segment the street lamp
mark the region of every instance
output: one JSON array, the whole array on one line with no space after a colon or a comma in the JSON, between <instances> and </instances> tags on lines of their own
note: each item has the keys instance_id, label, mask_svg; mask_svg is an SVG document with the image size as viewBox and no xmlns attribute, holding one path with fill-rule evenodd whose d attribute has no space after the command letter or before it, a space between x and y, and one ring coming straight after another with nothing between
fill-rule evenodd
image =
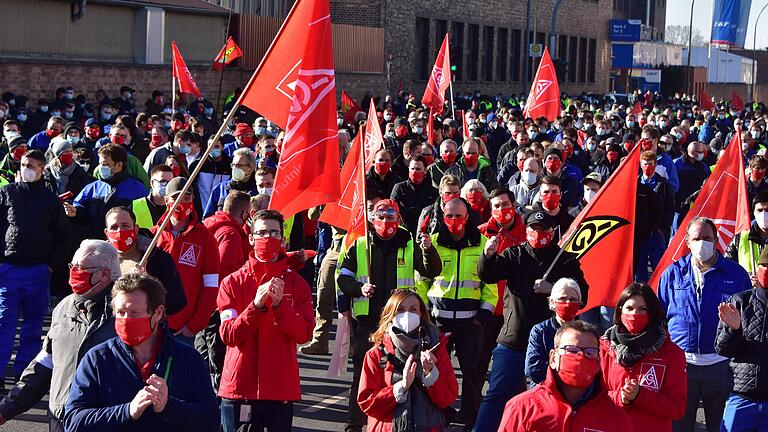
<instances>
[{"instance_id":1,"label":"street lamp","mask_svg":"<svg viewBox=\"0 0 768 432\"><path fill-rule=\"evenodd\" d=\"M691 87L692 84L691 79L691 67L692 45L692 29L695 0L691 0L691 7L689 27L688 44L688 55L687 59L686 80L686 91L689 95L691 98L693 91Z\"/></svg>"},{"instance_id":2,"label":"street lamp","mask_svg":"<svg viewBox=\"0 0 768 432\"><path fill-rule=\"evenodd\" d=\"M752 67L752 87L750 92L753 103L755 100L756 72L756 66L755 68L756 60L756 40L758 24L760 18L763 12L768 6L766 3L760 11L757 17L755 24L753 39Z\"/></svg>"}]
</instances>

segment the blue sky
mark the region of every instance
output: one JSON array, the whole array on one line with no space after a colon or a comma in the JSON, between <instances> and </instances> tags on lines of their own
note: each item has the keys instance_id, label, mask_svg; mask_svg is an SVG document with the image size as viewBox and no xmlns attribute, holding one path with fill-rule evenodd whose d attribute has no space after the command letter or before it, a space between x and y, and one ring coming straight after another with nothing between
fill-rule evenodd
<instances>
[{"instance_id":1,"label":"blue sky","mask_svg":"<svg viewBox=\"0 0 768 432\"><path fill-rule=\"evenodd\" d=\"M666 25L689 25L691 0L667 0ZM706 40L709 40L713 0L695 0L694 20L693 27L699 30ZM768 2L768 0L752 0L749 23L745 45L745 48L752 48L752 44L754 35L755 21L760 11ZM762 31L758 32L757 39L757 48L763 48L768 46L768 34L765 30L768 26L768 7L760 18L760 26Z\"/></svg>"}]
</instances>

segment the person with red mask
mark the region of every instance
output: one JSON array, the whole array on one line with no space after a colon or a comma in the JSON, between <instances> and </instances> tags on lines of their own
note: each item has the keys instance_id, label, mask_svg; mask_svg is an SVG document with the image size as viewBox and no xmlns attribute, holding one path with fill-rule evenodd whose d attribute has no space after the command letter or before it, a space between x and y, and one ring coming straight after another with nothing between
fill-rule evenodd
<instances>
[{"instance_id":1,"label":"person with red mask","mask_svg":"<svg viewBox=\"0 0 768 432\"><path fill-rule=\"evenodd\" d=\"M611 143L606 146L604 156L596 154L598 157L596 161L594 158L590 167L592 171L601 175L603 179L607 180L616 170L621 162L624 152L621 145L617 143ZM630 141L626 141L631 146L630 149L635 145Z\"/></svg>"},{"instance_id":2,"label":"person with red mask","mask_svg":"<svg viewBox=\"0 0 768 432\"><path fill-rule=\"evenodd\" d=\"M231 190L224 200L223 209L218 211L213 215L203 220L203 223L216 238L221 259L220 274L228 275L239 269L247 260L250 250L247 235L243 228L250 217L250 195L244 192L236 190Z\"/></svg>"},{"instance_id":3,"label":"person with red mask","mask_svg":"<svg viewBox=\"0 0 768 432\"><path fill-rule=\"evenodd\" d=\"M64 126L64 118L57 116L49 118L46 129L36 134L30 138L28 145L29 149L37 149L44 152L48 150L51 140L62 133Z\"/></svg>"},{"instance_id":4,"label":"person with red mask","mask_svg":"<svg viewBox=\"0 0 768 432\"><path fill-rule=\"evenodd\" d=\"M219 422L216 398L206 373L206 366L199 354L192 348L172 337L164 323L165 311L165 289L157 279L147 275L128 274L115 281L111 294L111 306L114 316L115 337L89 351L77 367L65 409L64 423L67 430L89 431L130 429L134 430L201 431L215 430Z\"/></svg>"},{"instance_id":5,"label":"person with red mask","mask_svg":"<svg viewBox=\"0 0 768 432\"><path fill-rule=\"evenodd\" d=\"M596 327L583 321L575 320L563 324L556 332L554 340L554 348L550 351L546 378L544 382L506 402L498 432L534 431L539 432L558 432L564 430L577 431L636 432L628 415L611 401L601 384L599 350L599 337Z\"/></svg>"},{"instance_id":6,"label":"person with red mask","mask_svg":"<svg viewBox=\"0 0 768 432\"><path fill-rule=\"evenodd\" d=\"M392 170L392 156L387 149L381 149L376 152L373 165L366 174L366 188L375 188L381 190L386 196L390 196L395 185L401 182L402 178Z\"/></svg>"},{"instance_id":7,"label":"person with red mask","mask_svg":"<svg viewBox=\"0 0 768 432\"><path fill-rule=\"evenodd\" d=\"M167 165L162 164L154 167L150 172L150 180L151 188L150 192L147 196L134 200L131 205L132 210L136 216L137 224L142 228L149 229L158 223L161 217L167 209L165 203L166 188L169 181L174 177L172 168Z\"/></svg>"},{"instance_id":8,"label":"person with red mask","mask_svg":"<svg viewBox=\"0 0 768 432\"><path fill-rule=\"evenodd\" d=\"M107 240L118 252L120 263L121 274L128 274L140 270L158 279L166 289L166 314L174 314L183 309L186 304L186 298L179 275L171 255L159 248L153 248L143 270L139 268L139 264L152 239L149 230L140 228L136 222L135 215L129 207L118 206L109 210L105 218L105 233Z\"/></svg>"},{"instance_id":9,"label":"person with red mask","mask_svg":"<svg viewBox=\"0 0 768 432\"><path fill-rule=\"evenodd\" d=\"M759 155L754 155L749 161L748 165L749 171L747 181L747 193L750 204L758 194L763 191L768 190L768 179L766 179L766 170L768 167L768 160L766 160L765 156Z\"/></svg>"},{"instance_id":10,"label":"person with red mask","mask_svg":"<svg viewBox=\"0 0 768 432\"><path fill-rule=\"evenodd\" d=\"M469 430L477 418L485 376L481 376L480 354L483 337L483 327L491 317L498 301L498 293L496 285L483 283L477 275L478 260L487 241L469 216L470 210L469 205L462 198L452 198L443 205L443 217L438 232L431 235L431 240L438 252L443 264L441 274L433 278L431 285L418 285L418 291L424 302L430 306L438 327L444 333L451 332L450 341L455 347L462 374L462 403L456 421L465 425Z\"/></svg>"},{"instance_id":11,"label":"person with red mask","mask_svg":"<svg viewBox=\"0 0 768 432\"><path fill-rule=\"evenodd\" d=\"M498 253L500 242L498 236L489 239L478 263L478 275L486 283L505 281L506 287L504 295L504 324L497 340L498 344L493 351L493 360L489 380L489 387L482 402L474 431L497 430L506 402L525 388L524 367L529 334L533 326L552 317L553 313L549 306L549 299L554 282L563 278L574 279L580 290L581 305L586 304L589 285L584 278L579 262L574 254L563 251L552 270L547 272L561 249L554 240L554 232L551 218L543 212L532 212L526 215L526 243L505 249L502 253Z\"/></svg>"},{"instance_id":12,"label":"person with red mask","mask_svg":"<svg viewBox=\"0 0 768 432\"><path fill-rule=\"evenodd\" d=\"M673 189L669 182L656 171L657 156L652 152L644 150L640 156L640 167L641 173L638 177L638 183L636 197L636 212L634 257L635 281L648 281L648 265L655 269L665 251L670 238L670 231L674 218L675 206Z\"/></svg>"},{"instance_id":13,"label":"person with red mask","mask_svg":"<svg viewBox=\"0 0 768 432\"><path fill-rule=\"evenodd\" d=\"M150 132L149 145L151 150L153 150L165 146L168 142L168 135L166 130L163 126L155 125Z\"/></svg>"},{"instance_id":14,"label":"person with red mask","mask_svg":"<svg viewBox=\"0 0 768 432\"><path fill-rule=\"evenodd\" d=\"M81 140L81 144L92 153L95 150L97 142L102 138L101 128L98 120L94 118L89 118L91 119L86 120L84 126L84 135Z\"/></svg>"},{"instance_id":15,"label":"person with red mask","mask_svg":"<svg viewBox=\"0 0 768 432\"><path fill-rule=\"evenodd\" d=\"M613 324L600 340L600 361L602 376L610 398L630 416L635 431L672 432L672 422L682 417L686 410L687 387L686 361L684 352L672 341L665 327L665 315L658 297L648 285L634 281L620 294L614 314Z\"/></svg>"},{"instance_id":16,"label":"person with red mask","mask_svg":"<svg viewBox=\"0 0 768 432\"><path fill-rule=\"evenodd\" d=\"M531 206L531 212L544 212L550 220L550 224L554 230L554 241L558 242L567 231L574 220L574 218L565 207L562 200L563 196L561 178L556 176L548 175L543 178L539 187L539 194L534 198L534 202Z\"/></svg>"},{"instance_id":17,"label":"person with red mask","mask_svg":"<svg viewBox=\"0 0 768 432\"><path fill-rule=\"evenodd\" d=\"M565 323L574 320L581 306L581 291L576 281L569 278L562 278L553 285L549 298L549 308L555 313L552 317L535 325L531 330L528 340L525 362L525 374L531 381L531 387L544 381L547 373L549 352L554 348L554 337L558 329Z\"/></svg>"},{"instance_id":18,"label":"person with red mask","mask_svg":"<svg viewBox=\"0 0 768 432\"><path fill-rule=\"evenodd\" d=\"M224 145L224 152L228 157L232 158L235 151L240 148L247 148L255 152L255 131L246 123L237 123L233 134L236 140Z\"/></svg>"},{"instance_id":19,"label":"person with red mask","mask_svg":"<svg viewBox=\"0 0 768 432\"><path fill-rule=\"evenodd\" d=\"M558 202L564 208L566 213L571 208L577 206L582 194L582 188L579 180L568 173L563 167L565 159L561 150L551 144L544 152L543 157L543 161L544 169L542 175L558 178L560 182L559 189L561 193Z\"/></svg>"},{"instance_id":20,"label":"person with red mask","mask_svg":"<svg viewBox=\"0 0 768 432\"><path fill-rule=\"evenodd\" d=\"M491 218L491 209L487 191L484 185L478 180L473 179L468 181L462 186L461 193L461 197L469 204L471 209L478 217L479 223L485 223Z\"/></svg>"},{"instance_id":21,"label":"person with red mask","mask_svg":"<svg viewBox=\"0 0 768 432\"><path fill-rule=\"evenodd\" d=\"M197 141L197 137L193 132L184 130L177 133L173 136L173 141L170 141L152 150L147 157L143 165L145 172L151 172L154 167L158 165L164 164L167 157L173 154L184 157L186 161L186 155L190 153L193 143ZM157 137L163 137L159 133Z\"/></svg>"},{"instance_id":22,"label":"person with red mask","mask_svg":"<svg viewBox=\"0 0 768 432\"><path fill-rule=\"evenodd\" d=\"M215 309L219 282L219 271L220 261L216 239L206 227L199 221L194 207L192 190L188 190L182 197L181 193L188 180L183 177L176 177L167 184L165 198L167 210L161 219L170 216L169 222L157 241L157 245L172 256L184 288L187 304L181 311L168 317L168 325L175 336L182 338L191 345L193 337L206 326L212 313ZM172 213L168 214L176 200L181 200ZM157 233L160 225L155 225L151 230L153 234Z\"/></svg>"},{"instance_id":23,"label":"person with red mask","mask_svg":"<svg viewBox=\"0 0 768 432\"><path fill-rule=\"evenodd\" d=\"M428 207L436 201L439 196L438 191L426 178L426 162L423 156L418 155L411 159L409 166L408 180L396 184L392 190L391 197L398 205L400 209L404 227L412 234L416 234L418 226L418 218L424 208Z\"/></svg>"},{"instance_id":24,"label":"person with red mask","mask_svg":"<svg viewBox=\"0 0 768 432\"><path fill-rule=\"evenodd\" d=\"M64 408L76 368L86 353L95 346L116 336L114 320L110 306L110 291L114 281L121 277L118 253L108 242L101 240L85 240L79 246L69 263L68 282L70 293L57 304L51 315L51 325L39 352L24 370L17 382L0 403L0 425L31 409L42 400L46 394L50 394L47 406L48 423L50 431L63 432Z\"/></svg>"},{"instance_id":25,"label":"person with red mask","mask_svg":"<svg viewBox=\"0 0 768 432\"><path fill-rule=\"evenodd\" d=\"M438 188L438 196L433 204L424 208L421 212L417 224L416 237L420 237L422 233L432 234L437 233L440 227L443 216L443 205L452 199L460 197L461 182L454 175L446 175L440 181Z\"/></svg>"},{"instance_id":26,"label":"person with red mask","mask_svg":"<svg viewBox=\"0 0 768 432\"><path fill-rule=\"evenodd\" d=\"M245 424L257 430L291 431L294 403L301 399L301 394L297 356L297 345L310 341L314 324L311 289L298 273L290 269L283 251L283 216L275 210L261 210L254 213L249 240L252 250L246 263L238 270L223 279L217 300L221 323L219 334L227 348L218 396L222 399L221 407L223 432L234 432Z\"/></svg>"},{"instance_id":27,"label":"person with red mask","mask_svg":"<svg viewBox=\"0 0 768 432\"><path fill-rule=\"evenodd\" d=\"M679 180L677 168L672 159L666 152L659 149L660 133L656 127L651 125L647 125L642 128L641 138L638 142L641 151L653 151L657 156L656 167L656 171L669 182L675 194L679 190ZM709 142L708 140L701 142Z\"/></svg>"},{"instance_id":28,"label":"person with red mask","mask_svg":"<svg viewBox=\"0 0 768 432\"><path fill-rule=\"evenodd\" d=\"M438 157L433 164L427 167L428 176L432 184L436 188L438 188L441 180L447 170L455 164L457 157L457 147L456 142L450 139L445 139L439 146L439 153Z\"/></svg>"},{"instance_id":29,"label":"person with red mask","mask_svg":"<svg viewBox=\"0 0 768 432\"><path fill-rule=\"evenodd\" d=\"M14 135L8 142L9 153L0 162L0 175L4 181L4 184L15 182L16 176L20 169L20 162L23 155L28 151L27 140L20 135Z\"/></svg>"},{"instance_id":30,"label":"person with red mask","mask_svg":"<svg viewBox=\"0 0 768 432\"><path fill-rule=\"evenodd\" d=\"M458 162L453 166L446 170L445 174L450 174L458 177L461 183L463 184L472 179L479 180L486 188L486 190L492 190L498 187L498 182L495 172L488 159L479 155L479 143L474 139L467 139L462 146L462 156Z\"/></svg>"},{"instance_id":31,"label":"person with red mask","mask_svg":"<svg viewBox=\"0 0 768 432\"><path fill-rule=\"evenodd\" d=\"M384 199L375 203L369 217L369 236L359 238L349 248L339 266L337 285L341 292L352 299L351 309L356 344L353 353L353 377L346 430L351 431L360 431L367 421L357 402L358 386L365 355L371 345L367 342L374 331L378 328L382 311L391 293L398 289L415 289L416 271L421 277L430 278L438 276L442 270L441 258L430 237L422 234L415 241L410 233L400 225L402 221L399 206L394 200Z\"/></svg>"}]
</instances>

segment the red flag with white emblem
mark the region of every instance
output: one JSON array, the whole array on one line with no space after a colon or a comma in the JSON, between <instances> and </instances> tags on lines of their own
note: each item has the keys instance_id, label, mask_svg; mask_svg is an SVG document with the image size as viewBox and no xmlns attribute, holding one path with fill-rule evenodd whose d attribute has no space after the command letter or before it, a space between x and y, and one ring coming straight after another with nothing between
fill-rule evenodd
<instances>
[{"instance_id":1,"label":"red flag with white emblem","mask_svg":"<svg viewBox=\"0 0 768 432\"><path fill-rule=\"evenodd\" d=\"M560 113L561 106L559 85L557 79L556 72L547 48L545 47L541 60L530 91L528 97L523 114L527 118L537 118L542 115L549 121L554 121Z\"/></svg>"},{"instance_id":2,"label":"red flag with white emblem","mask_svg":"<svg viewBox=\"0 0 768 432\"><path fill-rule=\"evenodd\" d=\"M172 64L173 75L178 81L181 93L186 93L193 94L200 99L201 93L196 84L180 53L175 41L172 41L172 49L173 57L172 55L173 66Z\"/></svg>"},{"instance_id":3,"label":"red flag with white emblem","mask_svg":"<svg viewBox=\"0 0 768 432\"><path fill-rule=\"evenodd\" d=\"M435 114L438 115L443 112L445 103L445 93L449 86L451 79L448 33L446 33L442 45L438 54L434 65L422 100L422 104L429 108L433 109Z\"/></svg>"},{"instance_id":4,"label":"red flag with white emblem","mask_svg":"<svg viewBox=\"0 0 768 432\"><path fill-rule=\"evenodd\" d=\"M291 216L302 210L337 200L339 196L339 164L336 119L336 93L329 0L298 0L294 5L256 71L245 88L239 102L258 112L285 130L284 141L269 208L279 210L284 216Z\"/></svg>"},{"instance_id":5,"label":"red flag with white emblem","mask_svg":"<svg viewBox=\"0 0 768 432\"><path fill-rule=\"evenodd\" d=\"M750 209L747 198L746 182L740 130L737 130L714 170L702 187L697 198L684 219L649 281L650 286L657 288L661 275L668 266L681 257L690 253L685 240L687 226L690 220L695 217L705 217L712 220L716 224L718 240L716 246L719 251L723 253L735 235L750 229Z\"/></svg>"}]
</instances>

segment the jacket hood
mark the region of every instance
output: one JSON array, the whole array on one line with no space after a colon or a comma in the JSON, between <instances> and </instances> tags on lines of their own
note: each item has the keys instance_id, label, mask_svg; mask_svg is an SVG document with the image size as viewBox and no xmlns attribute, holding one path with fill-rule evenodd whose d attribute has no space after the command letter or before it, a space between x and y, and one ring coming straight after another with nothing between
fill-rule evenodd
<instances>
[{"instance_id":1,"label":"jacket hood","mask_svg":"<svg viewBox=\"0 0 768 432\"><path fill-rule=\"evenodd\" d=\"M203 224L212 232L214 232L222 227L228 226L234 229L239 231L243 231L242 226L237 224L233 217L227 213L222 210L217 211L211 216L203 220Z\"/></svg>"}]
</instances>

